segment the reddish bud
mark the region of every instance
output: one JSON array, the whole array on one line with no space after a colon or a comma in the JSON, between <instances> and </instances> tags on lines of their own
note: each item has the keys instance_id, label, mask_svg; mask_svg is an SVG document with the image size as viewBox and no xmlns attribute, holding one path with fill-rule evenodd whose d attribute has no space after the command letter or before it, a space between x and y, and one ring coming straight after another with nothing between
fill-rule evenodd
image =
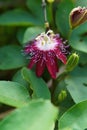
<instances>
[{"instance_id":1,"label":"reddish bud","mask_svg":"<svg viewBox=\"0 0 87 130\"><path fill-rule=\"evenodd\" d=\"M69 20L71 29L72 28L74 28L78 26L86 21L87 21L87 8L83 7L83 8L79 6L79 7L74 8L70 13Z\"/></svg>"}]
</instances>

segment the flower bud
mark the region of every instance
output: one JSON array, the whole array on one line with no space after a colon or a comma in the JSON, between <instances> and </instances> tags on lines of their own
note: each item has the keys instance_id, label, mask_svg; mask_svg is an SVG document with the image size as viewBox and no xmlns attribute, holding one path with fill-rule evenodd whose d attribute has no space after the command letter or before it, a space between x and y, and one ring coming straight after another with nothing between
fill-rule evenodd
<instances>
[{"instance_id":1,"label":"flower bud","mask_svg":"<svg viewBox=\"0 0 87 130\"><path fill-rule=\"evenodd\" d=\"M56 0L47 0L47 2L52 3Z\"/></svg>"},{"instance_id":2,"label":"flower bud","mask_svg":"<svg viewBox=\"0 0 87 130\"><path fill-rule=\"evenodd\" d=\"M87 21L87 8L83 7L83 8L79 6L79 7L74 8L70 13L69 19L70 25L70 26L72 29L78 26L86 21Z\"/></svg>"},{"instance_id":3,"label":"flower bud","mask_svg":"<svg viewBox=\"0 0 87 130\"><path fill-rule=\"evenodd\" d=\"M67 92L64 90L63 90L59 93L58 98L58 102L62 102L67 96Z\"/></svg>"},{"instance_id":4,"label":"flower bud","mask_svg":"<svg viewBox=\"0 0 87 130\"><path fill-rule=\"evenodd\" d=\"M69 58L66 64L66 70L68 71L72 71L77 65L79 60L79 56L75 53L73 53Z\"/></svg>"}]
</instances>

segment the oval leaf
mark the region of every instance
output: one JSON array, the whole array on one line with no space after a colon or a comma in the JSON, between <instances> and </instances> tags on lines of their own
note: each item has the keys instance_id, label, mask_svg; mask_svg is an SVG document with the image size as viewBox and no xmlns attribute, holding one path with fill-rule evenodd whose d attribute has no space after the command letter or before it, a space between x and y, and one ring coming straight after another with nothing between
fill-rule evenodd
<instances>
[{"instance_id":1,"label":"oval leaf","mask_svg":"<svg viewBox=\"0 0 87 130\"><path fill-rule=\"evenodd\" d=\"M87 22L84 24L83 24L77 28L73 30L73 31L70 37L69 42L72 47L77 50L87 53Z\"/></svg>"},{"instance_id":2,"label":"oval leaf","mask_svg":"<svg viewBox=\"0 0 87 130\"><path fill-rule=\"evenodd\" d=\"M9 46L4 46L0 48L0 69L3 70L13 69L21 67L26 65L26 60L22 54L21 52L22 48L20 46L14 45L7 45Z\"/></svg>"},{"instance_id":3,"label":"oval leaf","mask_svg":"<svg viewBox=\"0 0 87 130\"><path fill-rule=\"evenodd\" d=\"M80 61L79 61L81 65L86 65L87 63L87 53L83 53L81 52L79 53L80 59Z\"/></svg>"},{"instance_id":4,"label":"oval leaf","mask_svg":"<svg viewBox=\"0 0 87 130\"><path fill-rule=\"evenodd\" d=\"M58 4L57 8L58 6L56 16L56 21L57 27L60 32L63 36L67 38L69 34L70 30L69 25L69 14L72 9L73 7L74 9L74 4L72 0L63 0L59 3L61 4Z\"/></svg>"},{"instance_id":5,"label":"oval leaf","mask_svg":"<svg viewBox=\"0 0 87 130\"><path fill-rule=\"evenodd\" d=\"M58 112L57 108L53 106L50 102L51 101L36 100L38 101L33 101L28 104L30 105L27 105L24 107L14 111L15 112L13 112L7 117L3 120L1 121L0 126L0 130L12 130L10 129L15 130L54 130L54 125Z\"/></svg>"},{"instance_id":6,"label":"oval leaf","mask_svg":"<svg viewBox=\"0 0 87 130\"><path fill-rule=\"evenodd\" d=\"M39 27L31 27L27 29L24 34L24 37L22 42L24 43L28 42L32 40L38 35L44 31L44 29Z\"/></svg>"},{"instance_id":7,"label":"oval leaf","mask_svg":"<svg viewBox=\"0 0 87 130\"><path fill-rule=\"evenodd\" d=\"M69 110L60 118L59 123L59 130L86 130L87 128L87 100L83 102L82 102L78 104L77 104Z\"/></svg>"},{"instance_id":8,"label":"oval leaf","mask_svg":"<svg viewBox=\"0 0 87 130\"><path fill-rule=\"evenodd\" d=\"M18 70L13 77L12 80L14 82L20 83L22 85L28 88L29 86L28 82L24 80L22 75L21 70Z\"/></svg>"},{"instance_id":9,"label":"oval leaf","mask_svg":"<svg viewBox=\"0 0 87 130\"><path fill-rule=\"evenodd\" d=\"M29 94L27 89L20 84L15 82L7 81L0 81L0 102L6 104L16 107L20 107L29 102L30 98Z\"/></svg>"},{"instance_id":10,"label":"oval leaf","mask_svg":"<svg viewBox=\"0 0 87 130\"><path fill-rule=\"evenodd\" d=\"M4 13L0 16L0 25L7 26L7 25L10 26L23 26L36 25L40 23L38 22L40 21L36 20L35 19L32 15L25 11L20 9L16 9L14 10L8 11Z\"/></svg>"},{"instance_id":11,"label":"oval leaf","mask_svg":"<svg viewBox=\"0 0 87 130\"><path fill-rule=\"evenodd\" d=\"M72 97L75 102L78 103L82 101L87 100L87 68L85 67L83 68L77 68L72 72L71 73L66 79L65 81L67 85L68 86L66 86Z\"/></svg>"},{"instance_id":12,"label":"oval leaf","mask_svg":"<svg viewBox=\"0 0 87 130\"><path fill-rule=\"evenodd\" d=\"M29 82L34 93L33 93L36 97L37 98L50 99L51 99L50 91L49 90L46 84L43 79L37 77L34 72L31 72L33 71L26 68L23 68L22 71L23 76L25 80Z\"/></svg>"},{"instance_id":13,"label":"oval leaf","mask_svg":"<svg viewBox=\"0 0 87 130\"><path fill-rule=\"evenodd\" d=\"M25 29L27 28L23 28L19 30L17 34L17 38L21 45L22 44L23 45L30 41L31 41L37 36L41 33L45 31L43 28L39 27L28 27L30 28Z\"/></svg>"}]
</instances>

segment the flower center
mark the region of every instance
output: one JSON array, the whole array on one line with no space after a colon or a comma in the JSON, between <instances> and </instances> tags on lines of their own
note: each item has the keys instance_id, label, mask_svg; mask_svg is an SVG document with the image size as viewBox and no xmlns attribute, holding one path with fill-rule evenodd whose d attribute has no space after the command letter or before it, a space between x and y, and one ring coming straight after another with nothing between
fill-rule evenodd
<instances>
[{"instance_id":1,"label":"flower center","mask_svg":"<svg viewBox=\"0 0 87 130\"><path fill-rule=\"evenodd\" d=\"M36 38L37 41L36 46L41 50L45 50L43 51L50 50L54 49L54 48L57 43L53 36L54 36L54 34L52 30L50 30L46 33L43 33Z\"/></svg>"}]
</instances>

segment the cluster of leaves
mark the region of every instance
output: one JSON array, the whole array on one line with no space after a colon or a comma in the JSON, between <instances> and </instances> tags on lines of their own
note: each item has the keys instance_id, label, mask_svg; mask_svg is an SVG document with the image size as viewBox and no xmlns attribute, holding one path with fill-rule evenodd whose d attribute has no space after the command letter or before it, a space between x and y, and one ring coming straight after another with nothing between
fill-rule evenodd
<instances>
[{"instance_id":1,"label":"cluster of leaves","mask_svg":"<svg viewBox=\"0 0 87 130\"><path fill-rule=\"evenodd\" d=\"M71 31L69 25L69 17L70 11L74 8L78 6L87 6L87 0L57 0L52 4L47 3L47 9L48 17L51 27L55 32L59 32L64 39L67 39L72 48L72 51L75 50L79 53L80 59L78 66L71 72L64 76L62 81L60 77L54 81L53 81L55 90L48 89L49 76L47 72L44 74L43 78L37 78L34 72L30 70L25 67L29 61L23 56L21 51L25 43L33 39L39 34L44 31L44 26L43 13L41 5L41 0L20 0L14 1L8 0L4 1L0 0L0 9L2 13L0 15L0 36L1 34L0 43L0 85L0 120L1 118L0 125L0 130L11 130L9 129L18 130L50 130L83 130L87 129L87 118L86 120L87 114L87 57L87 21L83 24ZM12 106L8 108L13 111L5 117L4 116L2 108L4 108L8 114L7 106Z\"/></svg>"}]
</instances>

